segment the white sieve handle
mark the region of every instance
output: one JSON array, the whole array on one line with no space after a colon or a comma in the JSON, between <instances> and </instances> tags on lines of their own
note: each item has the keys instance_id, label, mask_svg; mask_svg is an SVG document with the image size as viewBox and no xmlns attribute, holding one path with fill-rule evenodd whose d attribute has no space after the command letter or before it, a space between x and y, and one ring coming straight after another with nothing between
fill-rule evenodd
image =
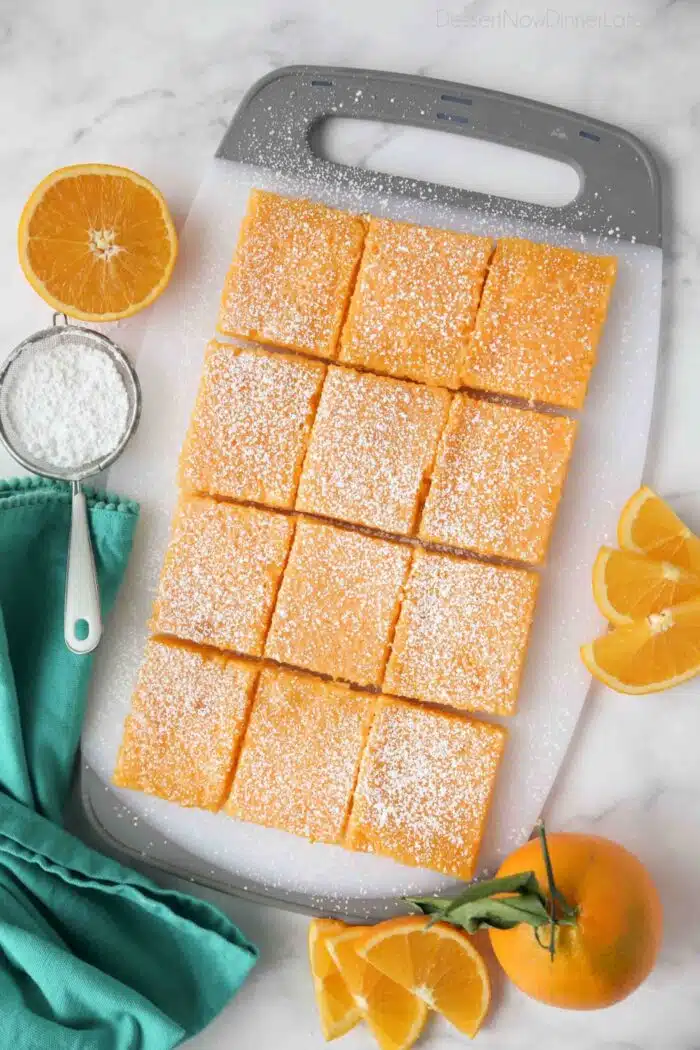
<instances>
[{"instance_id":1,"label":"white sieve handle","mask_svg":"<svg viewBox=\"0 0 700 1050\"><path fill-rule=\"evenodd\" d=\"M102 626L99 591L93 551L89 528L86 499L79 483L73 482L71 526L67 567L65 605L64 634L67 647L77 654L85 654L93 651L99 643L102 633ZM86 635L81 638L78 634L79 624L83 628L80 633Z\"/></svg>"}]
</instances>

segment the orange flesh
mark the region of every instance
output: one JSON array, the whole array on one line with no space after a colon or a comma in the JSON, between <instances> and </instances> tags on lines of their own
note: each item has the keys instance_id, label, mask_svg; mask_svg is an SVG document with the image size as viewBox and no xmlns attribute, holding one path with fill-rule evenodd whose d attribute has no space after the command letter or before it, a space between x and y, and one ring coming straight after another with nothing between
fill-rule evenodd
<instances>
[{"instance_id":1,"label":"orange flesh","mask_svg":"<svg viewBox=\"0 0 700 1050\"><path fill-rule=\"evenodd\" d=\"M594 565L593 578L594 596L602 613L614 624L620 625L649 615L700 596L700 574L691 573L669 562L658 561L632 551L618 551L608 547L602 547Z\"/></svg>"},{"instance_id":2,"label":"orange flesh","mask_svg":"<svg viewBox=\"0 0 700 1050\"><path fill-rule=\"evenodd\" d=\"M315 919L310 923L308 942L310 964L323 1035L327 1041L337 1038L353 1028L361 1018L361 1014L328 950L328 939L337 936L346 929L345 924L337 920L327 919Z\"/></svg>"},{"instance_id":3,"label":"orange flesh","mask_svg":"<svg viewBox=\"0 0 700 1050\"><path fill-rule=\"evenodd\" d=\"M437 923L428 929L426 917L413 916L386 921L379 924L361 945L360 954L385 974L418 996L431 1008L441 1013L464 1034L471 1038L477 1033L488 1009L490 998L490 981L484 962L466 933L446 923Z\"/></svg>"},{"instance_id":4,"label":"orange flesh","mask_svg":"<svg viewBox=\"0 0 700 1050\"><path fill-rule=\"evenodd\" d=\"M161 196L144 180L122 169L113 169L103 174L80 172L73 175L66 169L67 175L45 187L39 199L30 198L20 224L20 257L26 274L38 292L57 308L72 316L106 320L127 316L151 300L167 282L174 263L176 248L175 232Z\"/></svg>"},{"instance_id":5,"label":"orange flesh","mask_svg":"<svg viewBox=\"0 0 700 1050\"><path fill-rule=\"evenodd\" d=\"M664 690L689 679L700 672L700 599L696 599L616 628L582 648L581 655L589 671L612 688L622 692L640 694Z\"/></svg>"},{"instance_id":6,"label":"orange flesh","mask_svg":"<svg viewBox=\"0 0 700 1050\"><path fill-rule=\"evenodd\" d=\"M381 1050L408 1050L419 1036L427 1020L428 1012L425 1003L365 961L357 952L370 931L370 927L353 927L328 941L329 949L354 999L373 1034Z\"/></svg>"},{"instance_id":7,"label":"orange flesh","mask_svg":"<svg viewBox=\"0 0 700 1050\"><path fill-rule=\"evenodd\" d=\"M652 558L670 562L690 571L700 573L700 541L666 503L644 486L629 500L620 517L618 533L618 540L621 547L643 553Z\"/></svg>"}]
</instances>

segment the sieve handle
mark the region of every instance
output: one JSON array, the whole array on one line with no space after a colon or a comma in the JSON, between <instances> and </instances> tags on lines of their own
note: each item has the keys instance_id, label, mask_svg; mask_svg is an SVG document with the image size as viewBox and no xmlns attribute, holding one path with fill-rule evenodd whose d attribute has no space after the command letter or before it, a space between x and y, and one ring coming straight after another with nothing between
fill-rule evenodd
<instances>
[{"instance_id":1,"label":"sieve handle","mask_svg":"<svg viewBox=\"0 0 700 1050\"><path fill-rule=\"evenodd\" d=\"M102 633L102 624L99 591L93 551L89 528L86 499L79 483L73 483L71 528L68 554L65 601L64 636L68 648L75 653L84 654L92 652L99 643ZM78 637L77 628L82 621L87 626L81 632L85 637Z\"/></svg>"}]
</instances>

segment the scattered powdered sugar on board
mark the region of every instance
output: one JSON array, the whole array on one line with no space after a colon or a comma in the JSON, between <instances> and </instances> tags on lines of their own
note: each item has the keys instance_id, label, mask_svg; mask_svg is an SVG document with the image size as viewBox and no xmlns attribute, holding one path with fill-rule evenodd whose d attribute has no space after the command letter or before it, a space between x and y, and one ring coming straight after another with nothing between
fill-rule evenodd
<instances>
[{"instance_id":1,"label":"scattered powdered sugar on board","mask_svg":"<svg viewBox=\"0 0 700 1050\"><path fill-rule=\"evenodd\" d=\"M117 447L127 428L129 404L126 388L116 367L106 352L88 347L78 339L74 341L49 340L45 346L26 348L9 368L1 413L10 425L8 434L17 451L25 457L50 469L73 470L104 458Z\"/></svg>"}]
</instances>

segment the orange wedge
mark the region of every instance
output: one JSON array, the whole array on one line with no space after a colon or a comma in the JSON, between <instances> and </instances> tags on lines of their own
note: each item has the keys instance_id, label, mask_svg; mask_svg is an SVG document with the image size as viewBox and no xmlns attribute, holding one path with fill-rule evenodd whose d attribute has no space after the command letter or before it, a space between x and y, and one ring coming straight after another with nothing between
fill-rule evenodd
<instances>
[{"instance_id":1,"label":"orange wedge","mask_svg":"<svg viewBox=\"0 0 700 1050\"><path fill-rule=\"evenodd\" d=\"M596 603L602 614L614 625L624 624L700 596L700 574L691 573L669 562L653 560L643 555L629 551L620 551L604 546L600 550L593 567L593 592Z\"/></svg>"},{"instance_id":2,"label":"orange wedge","mask_svg":"<svg viewBox=\"0 0 700 1050\"><path fill-rule=\"evenodd\" d=\"M581 648L582 660L592 675L616 691L631 694L642 694L666 690L700 673L700 598L668 608L617 628Z\"/></svg>"},{"instance_id":3,"label":"orange wedge","mask_svg":"<svg viewBox=\"0 0 700 1050\"><path fill-rule=\"evenodd\" d=\"M309 958L324 1039L330 1041L343 1035L358 1023L362 1016L328 950L327 938L336 936L347 928L343 922L329 919L314 919L310 924L308 938Z\"/></svg>"},{"instance_id":4,"label":"orange wedge","mask_svg":"<svg viewBox=\"0 0 700 1050\"><path fill-rule=\"evenodd\" d=\"M662 499L646 486L641 488L632 496L623 509L618 525L618 543L621 548L643 554L660 561L666 561L693 572L700 573L700 541Z\"/></svg>"},{"instance_id":5,"label":"orange wedge","mask_svg":"<svg viewBox=\"0 0 700 1050\"><path fill-rule=\"evenodd\" d=\"M490 999L490 980L483 960L466 933L446 923L437 923L426 929L427 919L421 915L388 920L375 927L359 948L359 954L380 971L444 1016L462 1033L470 1037L476 1035L488 1010Z\"/></svg>"},{"instance_id":6,"label":"orange wedge","mask_svg":"<svg viewBox=\"0 0 700 1050\"><path fill-rule=\"evenodd\" d=\"M426 1023L428 1011L425 1003L371 965L358 954L358 949L373 928L369 927L353 927L328 941L329 950L381 1050L408 1050L420 1035Z\"/></svg>"},{"instance_id":7,"label":"orange wedge","mask_svg":"<svg viewBox=\"0 0 700 1050\"><path fill-rule=\"evenodd\" d=\"M163 195L146 179L125 168L97 163L64 167L50 174L38 185L23 208L18 231L19 261L25 275L38 294L55 310L85 321L110 321L130 316L153 301L167 287L177 255L177 235Z\"/></svg>"}]
</instances>

